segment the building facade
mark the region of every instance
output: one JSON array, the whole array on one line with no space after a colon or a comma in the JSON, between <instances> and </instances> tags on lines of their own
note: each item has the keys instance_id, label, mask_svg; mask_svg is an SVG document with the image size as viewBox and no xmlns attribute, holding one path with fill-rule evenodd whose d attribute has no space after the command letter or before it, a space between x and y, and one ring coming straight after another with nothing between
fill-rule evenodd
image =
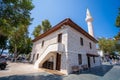
<instances>
[{"instance_id":1,"label":"building facade","mask_svg":"<svg viewBox=\"0 0 120 80\"><path fill-rule=\"evenodd\" d=\"M41 67L53 70L58 70L65 74L68 74L72 72L72 68L70 67L77 65L77 66L86 65L90 68L96 66L100 65L100 59L97 53L96 46L97 40L92 36L85 31L79 26L72 21L71 19L67 18L58 24L54 27L43 34L42 34L33 40L33 47L31 55L31 61L33 61L34 65L35 68L37 69Z\"/></svg>"}]
</instances>

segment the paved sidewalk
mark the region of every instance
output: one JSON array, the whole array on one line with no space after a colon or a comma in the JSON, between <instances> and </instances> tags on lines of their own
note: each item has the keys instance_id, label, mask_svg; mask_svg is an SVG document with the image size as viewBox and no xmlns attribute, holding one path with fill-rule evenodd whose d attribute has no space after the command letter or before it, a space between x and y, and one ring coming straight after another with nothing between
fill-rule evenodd
<instances>
[{"instance_id":1,"label":"paved sidewalk","mask_svg":"<svg viewBox=\"0 0 120 80\"><path fill-rule=\"evenodd\" d=\"M120 80L120 65L110 65L109 63L105 64L107 63L103 64L102 66L98 66L90 69L90 70L85 71L80 74L76 74L75 76L75 74L71 74L63 78L65 79L62 80Z\"/></svg>"},{"instance_id":2,"label":"paved sidewalk","mask_svg":"<svg viewBox=\"0 0 120 80\"><path fill-rule=\"evenodd\" d=\"M0 70L0 77L14 75L20 75L33 73L44 72L41 70L36 70L33 68L33 64L23 63L14 63L8 62L8 64L5 70Z\"/></svg>"},{"instance_id":3,"label":"paved sidewalk","mask_svg":"<svg viewBox=\"0 0 120 80\"><path fill-rule=\"evenodd\" d=\"M21 73L16 75L15 73L15 76L13 72L12 73L13 75L9 76L11 75L7 76L2 76L2 73L5 71L0 71L0 76L1 74L0 80L120 80L120 65L111 65L107 63L106 63L101 66L96 67L92 68L89 70L85 71L80 74L71 74L67 76L51 74L51 73L37 71L33 69L33 64L32 66L30 65L25 64L24 64L24 66L25 68L25 65L26 65L27 69L27 71L24 67L23 69L23 63L19 63L22 65L17 67L17 68L21 67L20 71L18 68L18 71L14 71L17 72L21 72ZM13 63L13 65L17 65L15 66L19 65L17 63ZM21 69L24 73L24 75L21 71ZM12 67L12 63L11 65L8 65ZM26 70L24 71L23 71L24 69Z\"/></svg>"}]
</instances>

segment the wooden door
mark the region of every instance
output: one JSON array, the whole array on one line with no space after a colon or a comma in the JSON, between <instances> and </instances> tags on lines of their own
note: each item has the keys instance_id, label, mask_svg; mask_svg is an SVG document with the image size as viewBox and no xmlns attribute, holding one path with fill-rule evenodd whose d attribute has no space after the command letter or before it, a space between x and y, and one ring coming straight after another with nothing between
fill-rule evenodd
<instances>
[{"instance_id":1,"label":"wooden door","mask_svg":"<svg viewBox=\"0 0 120 80\"><path fill-rule=\"evenodd\" d=\"M90 58L91 57L87 56L88 60L88 65L89 69L91 66L90 62Z\"/></svg>"},{"instance_id":2,"label":"wooden door","mask_svg":"<svg viewBox=\"0 0 120 80\"><path fill-rule=\"evenodd\" d=\"M56 70L60 70L61 62L61 54L57 53L56 60Z\"/></svg>"}]
</instances>

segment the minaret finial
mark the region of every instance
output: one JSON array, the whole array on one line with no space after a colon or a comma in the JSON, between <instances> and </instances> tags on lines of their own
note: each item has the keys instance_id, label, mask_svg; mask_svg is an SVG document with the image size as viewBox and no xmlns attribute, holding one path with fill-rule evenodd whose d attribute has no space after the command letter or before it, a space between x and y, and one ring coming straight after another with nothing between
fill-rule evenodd
<instances>
[{"instance_id":1,"label":"minaret finial","mask_svg":"<svg viewBox=\"0 0 120 80\"><path fill-rule=\"evenodd\" d=\"M88 20L93 21L93 19L88 8L87 7L86 16L86 22Z\"/></svg>"},{"instance_id":2,"label":"minaret finial","mask_svg":"<svg viewBox=\"0 0 120 80\"><path fill-rule=\"evenodd\" d=\"M90 13L89 9L87 8L86 16L91 16Z\"/></svg>"}]
</instances>

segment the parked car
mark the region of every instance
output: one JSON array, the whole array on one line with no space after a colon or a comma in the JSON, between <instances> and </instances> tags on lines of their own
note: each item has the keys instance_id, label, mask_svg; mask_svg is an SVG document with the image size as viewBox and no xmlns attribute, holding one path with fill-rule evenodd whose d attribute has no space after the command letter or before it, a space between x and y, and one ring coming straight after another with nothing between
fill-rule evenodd
<instances>
[{"instance_id":1,"label":"parked car","mask_svg":"<svg viewBox=\"0 0 120 80\"><path fill-rule=\"evenodd\" d=\"M22 62L26 59L24 57L20 57L20 55L17 59L17 62Z\"/></svg>"},{"instance_id":2,"label":"parked car","mask_svg":"<svg viewBox=\"0 0 120 80\"><path fill-rule=\"evenodd\" d=\"M7 65L7 61L5 57L0 57L0 69L3 70L5 69Z\"/></svg>"}]
</instances>

